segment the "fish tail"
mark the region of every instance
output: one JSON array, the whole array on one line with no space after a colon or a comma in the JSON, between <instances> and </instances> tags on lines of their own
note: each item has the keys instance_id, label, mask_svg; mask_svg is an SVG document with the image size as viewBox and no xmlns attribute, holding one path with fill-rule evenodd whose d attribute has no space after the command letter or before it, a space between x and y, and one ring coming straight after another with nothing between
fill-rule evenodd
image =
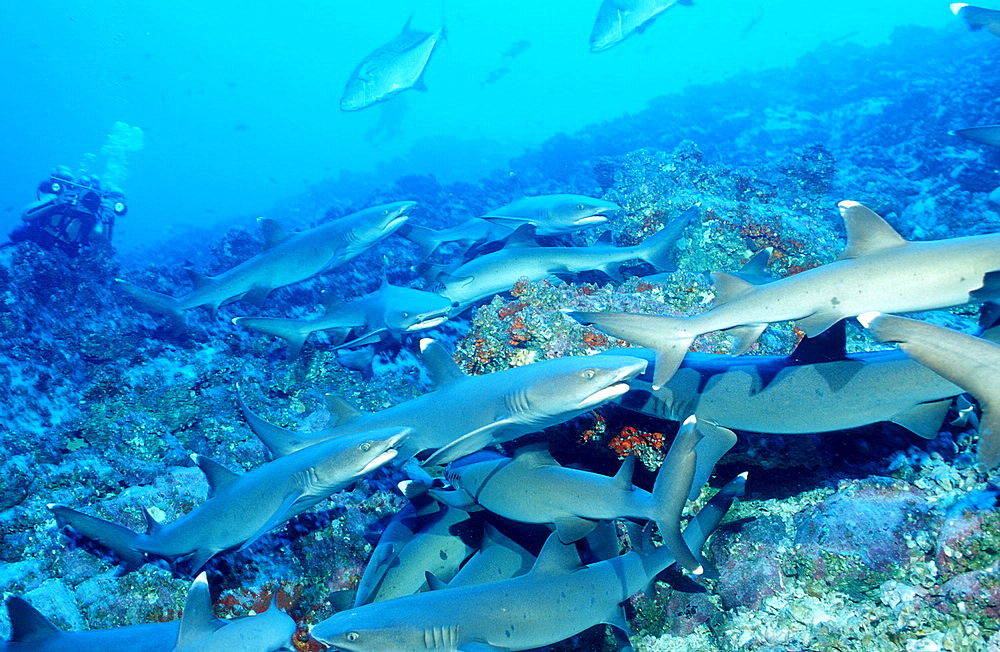
<instances>
[{"instance_id":1,"label":"fish tail","mask_svg":"<svg viewBox=\"0 0 1000 652\"><path fill-rule=\"evenodd\" d=\"M116 279L119 288L149 309L164 315L170 318L175 332L183 330L185 323L183 313L178 300L173 297L146 289L120 279Z\"/></svg>"},{"instance_id":2,"label":"fish tail","mask_svg":"<svg viewBox=\"0 0 1000 652\"><path fill-rule=\"evenodd\" d=\"M115 552L123 561L124 565L123 572L127 573L136 569L145 562L145 554L137 547L139 533L112 522L87 515L62 505L53 504L48 506L60 527L68 525L83 536L96 541Z\"/></svg>"},{"instance_id":3,"label":"fish tail","mask_svg":"<svg viewBox=\"0 0 1000 652\"><path fill-rule=\"evenodd\" d=\"M589 312L571 311L569 315L581 324L594 326L607 334L626 340L634 344L657 350L653 374L653 388L657 389L663 386L676 372L697 334L690 332L685 318L643 314Z\"/></svg>"},{"instance_id":4,"label":"fish tail","mask_svg":"<svg viewBox=\"0 0 1000 652\"><path fill-rule=\"evenodd\" d=\"M421 261L429 257L442 242L437 231L428 228L415 225L406 224L399 229L398 233L403 237L418 246L421 251Z\"/></svg>"},{"instance_id":5,"label":"fish tail","mask_svg":"<svg viewBox=\"0 0 1000 652\"><path fill-rule=\"evenodd\" d=\"M697 556L693 553L684 539L681 528L681 519L696 471L697 456L695 448L702 437L696 426L695 417L689 417L681 426L662 464L655 480L652 493L653 517L666 547L674 559L683 567L697 575L702 573L704 568Z\"/></svg>"},{"instance_id":6,"label":"fish tail","mask_svg":"<svg viewBox=\"0 0 1000 652\"><path fill-rule=\"evenodd\" d=\"M286 341L289 347L288 358L293 359L297 357L311 332L302 328L302 320L279 318L267 318L239 317L232 320L233 324L265 334L278 337Z\"/></svg>"},{"instance_id":7,"label":"fish tail","mask_svg":"<svg viewBox=\"0 0 1000 652\"><path fill-rule=\"evenodd\" d=\"M672 271L676 269L676 265L674 261L676 244L693 218L697 216L697 206L692 206L637 246L639 258L661 270Z\"/></svg>"}]
</instances>

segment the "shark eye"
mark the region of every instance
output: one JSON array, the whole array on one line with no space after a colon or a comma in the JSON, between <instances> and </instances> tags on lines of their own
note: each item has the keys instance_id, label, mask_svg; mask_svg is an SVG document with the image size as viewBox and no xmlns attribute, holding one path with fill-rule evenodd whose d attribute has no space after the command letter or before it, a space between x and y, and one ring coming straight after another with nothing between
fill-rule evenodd
<instances>
[{"instance_id":1,"label":"shark eye","mask_svg":"<svg viewBox=\"0 0 1000 652\"><path fill-rule=\"evenodd\" d=\"M591 369L584 370L581 375L584 379L589 380L594 378L596 374L595 370Z\"/></svg>"},{"instance_id":2,"label":"shark eye","mask_svg":"<svg viewBox=\"0 0 1000 652\"><path fill-rule=\"evenodd\" d=\"M356 632L349 632L346 636L347 641L352 642L356 641L359 637L359 634Z\"/></svg>"},{"instance_id":3,"label":"shark eye","mask_svg":"<svg viewBox=\"0 0 1000 652\"><path fill-rule=\"evenodd\" d=\"M359 449L363 452L365 452L369 451L371 447L371 443L369 442L364 442L359 445Z\"/></svg>"},{"instance_id":4,"label":"shark eye","mask_svg":"<svg viewBox=\"0 0 1000 652\"><path fill-rule=\"evenodd\" d=\"M586 209L586 207L585 205L581 203L582 204L578 204L577 208L582 211Z\"/></svg>"},{"instance_id":5,"label":"shark eye","mask_svg":"<svg viewBox=\"0 0 1000 652\"><path fill-rule=\"evenodd\" d=\"M410 314L410 313L404 311L404 312L401 313L402 318L409 318Z\"/></svg>"}]
</instances>

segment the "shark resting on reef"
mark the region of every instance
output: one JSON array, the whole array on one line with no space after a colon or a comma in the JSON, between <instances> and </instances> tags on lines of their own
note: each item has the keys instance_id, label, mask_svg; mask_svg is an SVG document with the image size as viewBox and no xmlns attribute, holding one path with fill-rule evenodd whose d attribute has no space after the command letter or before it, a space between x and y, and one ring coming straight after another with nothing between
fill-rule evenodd
<instances>
[{"instance_id":1,"label":"shark resting on reef","mask_svg":"<svg viewBox=\"0 0 1000 652\"><path fill-rule=\"evenodd\" d=\"M608 560L583 565L574 545L563 544L556 533L549 537L530 571L514 578L480 584L449 587L431 577L432 591L375 603L343 611L314 625L310 633L314 639L343 652L407 652L426 649L441 652L510 652L543 647L568 638L603 622L626 634L631 633L619 604L650 585L657 574L676 562L669 547L653 545L647 528L633 550ZM683 532L687 548L698 551L721 520L735 496L741 492L745 476L741 476L726 486L699 512ZM693 474L694 456L689 449L676 451L688 477Z\"/></svg>"},{"instance_id":2,"label":"shark resting on reef","mask_svg":"<svg viewBox=\"0 0 1000 652\"><path fill-rule=\"evenodd\" d=\"M551 456L545 446L524 446L511 458L497 455L484 460L459 460L449 466L445 476L456 491L435 491L436 496L454 506L469 510L478 508L518 522L554 525L561 543L573 543L587 536L602 520L623 519L655 521L665 542L676 559L687 569L700 574L704 566L684 544L680 527L681 513L688 499L696 497L717 462L737 442L733 431L691 418L686 420L676 438L680 444L671 448L657 475L652 493L634 487L631 482L636 456L628 455L614 478L587 471L563 467ZM679 451L688 450L695 456L695 466L691 467L691 477L684 477L683 470L689 467L677 459ZM696 443L686 446L687 437Z\"/></svg>"},{"instance_id":3,"label":"shark resting on reef","mask_svg":"<svg viewBox=\"0 0 1000 652\"><path fill-rule=\"evenodd\" d=\"M725 427L752 432L779 434L819 433L855 428L883 421L893 422L924 438L935 438L954 398L965 390L895 350L847 354L844 320L816 337L803 339L789 356L758 355L744 356L691 352L686 355L678 370L660 389L652 389L651 382L655 374L655 351L641 348L609 349L611 355L629 354L648 360L647 370L630 383L630 390L616 401L624 408L658 418L679 421L691 414Z\"/></svg>"},{"instance_id":4,"label":"shark resting on reef","mask_svg":"<svg viewBox=\"0 0 1000 652\"><path fill-rule=\"evenodd\" d=\"M124 562L124 572L135 570L151 556L174 562L184 561L196 572L217 553L234 548L245 549L266 533L339 491L396 457L400 445L408 433L405 428L391 427L383 429L360 432L319 443L309 449L274 460L241 475L204 456L193 455L193 459L205 474L210 484L210 496L208 500L173 522L162 525L146 511L147 533L141 534L114 523L90 516L61 505L49 505L59 524L70 526L82 535L95 540L114 551Z\"/></svg>"},{"instance_id":5,"label":"shark resting on reef","mask_svg":"<svg viewBox=\"0 0 1000 652\"><path fill-rule=\"evenodd\" d=\"M896 342L907 355L974 396L981 405L983 413L979 426L978 461L989 470L1000 464L1000 344L922 321L871 312L859 315L858 319L874 336L878 342Z\"/></svg>"},{"instance_id":6,"label":"shark resting on reef","mask_svg":"<svg viewBox=\"0 0 1000 652\"><path fill-rule=\"evenodd\" d=\"M328 293L324 293L324 315L315 319L298 319L255 317L240 317L232 319L234 324L284 339L288 344L288 358L296 358L310 333L333 329L332 342L336 347L355 347L377 342L387 338L394 338L404 333L411 333L435 328L446 321L453 306L451 301L435 293L390 285L385 279L379 289L356 300L345 302ZM358 329L362 332L352 340L345 342L352 329Z\"/></svg>"},{"instance_id":7,"label":"shark resting on reef","mask_svg":"<svg viewBox=\"0 0 1000 652\"><path fill-rule=\"evenodd\" d=\"M300 232L290 231L274 220L262 218L258 220L264 239L263 251L233 268L211 278L187 269L194 288L183 296L176 298L139 287L121 279L117 281L121 289L149 309L170 317L175 331L184 327L184 311L197 307L208 307L214 314L221 305L239 300L262 304L270 292L277 288L296 283L334 268L355 257L390 235L404 224L416 202L405 201L371 207Z\"/></svg>"},{"instance_id":8,"label":"shark resting on reef","mask_svg":"<svg viewBox=\"0 0 1000 652\"><path fill-rule=\"evenodd\" d=\"M10 595L5 600L11 623L12 636L9 642L0 642L0 652L107 652L115 650L128 650L132 652L206 652L229 649L251 652L271 652L281 649L290 649L291 640L296 628L294 621L277 607L276 600L272 600L270 608L256 615L229 621L214 618L206 575L201 572L189 588L182 618L177 621L152 623L78 632L67 632L60 629L22 598Z\"/></svg>"},{"instance_id":9,"label":"shark resting on reef","mask_svg":"<svg viewBox=\"0 0 1000 652\"><path fill-rule=\"evenodd\" d=\"M687 318L643 314L568 312L579 323L592 324L611 335L657 350L653 388L663 387L677 369L696 336L722 330L735 338L734 354L745 353L771 322L794 320L807 337L815 337L842 319L875 310L883 312L914 312L1000 298L1000 233L933 241L907 242L882 218L858 202L846 201L839 204L847 232L847 248L836 261L788 277L757 285L734 274L713 273L716 290L715 304L709 311Z\"/></svg>"},{"instance_id":10,"label":"shark resting on reef","mask_svg":"<svg viewBox=\"0 0 1000 652\"><path fill-rule=\"evenodd\" d=\"M697 213L697 207L691 207L644 241L634 246L617 247L612 244L610 232L606 232L595 244L587 247L540 247L534 242L531 225L520 226L503 248L450 269L430 268L425 276L441 285L439 293L455 302L459 307L454 311L459 312L479 300L510 289L520 279L539 280L558 277L590 270L599 270L618 280L624 280L618 268L629 260L641 259L657 268L669 270L675 268L672 259L675 245L690 221Z\"/></svg>"},{"instance_id":11,"label":"shark resting on reef","mask_svg":"<svg viewBox=\"0 0 1000 652\"><path fill-rule=\"evenodd\" d=\"M338 419L335 425L312 433L300 433L271 424L251 411L240 396L241 407L250 427L275 456L285 455L317 443L349 433L386 427L407 427L413 430L400 445L400 454L403 459L434 449L426 464L443 464L493 444L502 442L561 423L598 407L627 391L628 381L645 369L646 361L624 356L573 356L541 361L492 373L475 376L466 375L440 345L428 339L421 342L423 358L437 386L434 391L375 413L363 413L339 397L328 396L328 408Z\"/></svg>"}]
</instances>

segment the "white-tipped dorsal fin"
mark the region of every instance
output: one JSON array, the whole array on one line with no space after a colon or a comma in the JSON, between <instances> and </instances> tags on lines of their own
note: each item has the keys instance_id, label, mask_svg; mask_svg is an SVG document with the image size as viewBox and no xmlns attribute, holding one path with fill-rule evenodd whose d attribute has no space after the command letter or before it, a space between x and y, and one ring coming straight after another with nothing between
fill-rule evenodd
<instances>
[{"instance_id":1,"label":"white-tipped dorsal fin","mask_svg":"<svg viewBox=\"0 0 1000 652\"><path fill-rule=\"evenodd\" d=\"M280 244L290 238L294 233L275 220L269 218L259 217L258 223L264 242L264 250L270 249Z\"/></svg>"},{"instance_id":2,"label":"white-tipped dorsal fin","mask_svg":"<svg viewBox=\"0 0 1000 652\"><path fill-rule=\"evenodd\" d=\"M340 395L332 394L326 394L325 398L328 411L337 418L334 426L340 426L351 422L360 416L364 413Z\"/></svg>"},{"instance_id":3,"label":"white-tipped dorsal fin","mask_svg":"<svg viewBox=\"0 0 1000 652\"><path fill-rule=\"evenodd\" d=\"M581 561L578 553L575 544L563 544L557 533L552 533L546 540L531 570L532 573L547 574L568 574L584 566Z\"/></svg>"},{"instance_id":4,"label":"white-tipped dorsal fin","mask_svg":"<svg viewBox=\"0 0 1000 652\"><path fill-rule=\"evenodd\" d=\"M439 388L468 378L454 360L450 353L438 342L430 338L422 338L420 342L420 349L423 361L435 386Z\"/></svg>"},{"instance_id":5,"label":"white-tipped dorsal fin","mask_svg":"<svg viewBox=\"0 0 1000 652\"><path fill-rule=\"evenodd\" d=\"M239 479L240 475L234 472L218 462L208 457L197 454L192 454L191 458L194 462L205 475L210 487L209 496L213 496L224 490L234 482Z\"/></svg>"},{"instance_id":6,"label":"white-tipped dorsal fin","mask_svg":"<svg viewBox=\"0 0 1000 652\"><path fill-rule=\"evenodd\" d=\"M635 465L635 454L629 454L624 459L621 466L616 474L613 478L613 485L630 491L634 489L632 481Z\"/></svg>"},{"instance_id":7,"label":"white-tipped dorsal fin","mask_svg":"<svg viewBox=\"0 0 1000 652\"><path fill-rule=\"evenodd\" d=\"M969 5L966 3L951 3L950 8L954 15L958 15L959 12L964 8Z\"/></svg>"},{"instance_id":8,"label":"white-tipped dorsal fin","mask_svg":"<svg viewBox=\"0 0 1000 652\"><path fill-rule=\"evenodd\" d=\"M752 291L756 287L753 283L732 274L724 272L713 272L711 275L715 288L715 295L714 306L718 306L730 301L737 297L744 295Z\"/></svg>"},{"instance_id":9,"label":"white-tipped dorsal fin","mask_svg":"<svg viewBox=\"0 0 1000 652\"><path fill-rule=\"evenodd\" d=\"M11 632L10 643L19 643L39 645L46 640L63 632L37 610L21 597L13 595L9 595L4 599L10 620Z\"/></svg>"},{"instance_id":10,"label":"white-tipped dorsal fin","mask_svg":"<svg viewBox=\"0 0 1000 652\"><path fill-rule=\"evenodd\" d=\"M852 259L904 245L908 242L890 225L883 218L867 207L855 201L842 201L838 205L845 224L847 236L847 246L844 252L839 256L838 260Z\"/></svg>"},{"instance_id":11,"label":"white-tipped dorsal fin","mask_svg":"<svg viewBox=\"0 0 1000 652\"><path fill-rule=\"evenodd\" d=\"M868 328L870 323L882 313L875 311L869 311L861 314L857 316L857 320L860 322L863 327Z\"/></svg>"},{"instance_id":12,"label":"white-tipped dorsal fin","mask_svg":"<svg viewBox=\"0 0 1000 652\"><path fill-rule=\"evenodd\" d=\"M534 467L559 466L558 462L552 457L547 442L537 442L520 447L515 453L513 459L519 463Z\"/></svg>"},{"instance_id":13,"label":"white-tipped dorsal fin","mask_svg":"<svg viewBox=\"0 0 1000 652\"><path fill-rule=\"evenodd\" d=\"M188 591L182 617L180 621L178 632L177 648L181 648L215 631L217 627L214 623L210 593L206 574L203 570L195 579Z\"/></svg>"}]
</instances>

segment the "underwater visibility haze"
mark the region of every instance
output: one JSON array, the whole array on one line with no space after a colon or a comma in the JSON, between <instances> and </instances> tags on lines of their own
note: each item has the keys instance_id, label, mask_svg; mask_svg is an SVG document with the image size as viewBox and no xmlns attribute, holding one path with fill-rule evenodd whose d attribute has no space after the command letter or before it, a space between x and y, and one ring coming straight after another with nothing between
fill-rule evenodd
<instances>
[{"instance_id":1,"label":"underwater visibility haze","mask_svg":"<svg viewBox=\"0 0 1000 652\"><path fill-rule=\"evenodd\" d=\"M935 1L633 0L479 3L463 0L261 3L58 1L6 6L0 26L0 229L0 491L0 651L73 649L513 652L520 650L981 652L1000 649L1000 7Z\"/></svg>"}]
</instances>

